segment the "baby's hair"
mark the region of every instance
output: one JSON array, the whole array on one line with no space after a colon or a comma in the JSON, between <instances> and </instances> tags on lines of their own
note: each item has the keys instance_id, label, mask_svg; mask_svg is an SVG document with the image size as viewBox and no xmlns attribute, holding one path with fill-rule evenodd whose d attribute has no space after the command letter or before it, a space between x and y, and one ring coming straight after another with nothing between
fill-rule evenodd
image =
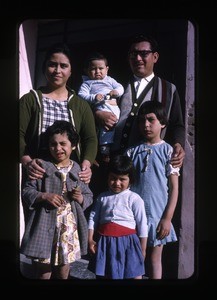
<instances>
[{"instance_id":1,"label":"baby's hair","mask_svg":"<svg viewBox=\"0 0 217 300\"><path fill-rule=\"evenodd\" d=\"M48 62L53 54L57 53L61 53L63 54L69 59L70 63L71 64L72 64L71 53L69 48L67 44L65 43L55 43L49 48L48 49L45 55L44 61L43 62L42 69L43 73L45 73L46 67L47 62Z\"/></svg>"},{"instance_id":2,"label":"baby's hair","mask_svg":"<svg viewBox=\"0 0 217 300\"><path fill-rule=\"evenodd\" d=\"M168 119L166 113L166 112L162 103L158 101L154 101L155 100L151 101L145 101L140 107L138 113L138 120L141 115L145 115L150 113L154 113L161 124L162 125L168 125Z\"/></svg>"},{"instance_id":3,"label":"baby's hair","mask_svg":"<svg viewBox=\"0 0 217 300\"><path fill-rule=\"evenodd\" d=\"M70 122L62 120L56 120L52 125L48 127L45 133L46 134L47 142L49 143L50 138L55 134L61 134L66 133L70 142L72 146L77 146L79 141L79 136L74 127Z\"/></svg>"},{"instance_id":4,"label":"baby's hair","mask_svg":"<svg viewBox=\"0 0 217 300\"><path fill-rule=\"evenodd\" d=\"M135 170L132 159L126 155L117 154L113 156L112 155L108 166L108 172L111 172L117 175L128 175L130 180L131 185L134 182L135 178Z\"/></svg>"},{"instance_id":5,"label":"baby's hair","mask_svg":"<svg viewBox=\"0 0 217 300\"><path fill-rule=\"evenodd\" d=\"M104 61L106 66L108 66L108 61L107 59L102 53L98 52L91 52L93 53L89 54L84 63L84 68L85 70L88 69L90 63L94 60L102 60Z\"/></svg>"}]
</instances>

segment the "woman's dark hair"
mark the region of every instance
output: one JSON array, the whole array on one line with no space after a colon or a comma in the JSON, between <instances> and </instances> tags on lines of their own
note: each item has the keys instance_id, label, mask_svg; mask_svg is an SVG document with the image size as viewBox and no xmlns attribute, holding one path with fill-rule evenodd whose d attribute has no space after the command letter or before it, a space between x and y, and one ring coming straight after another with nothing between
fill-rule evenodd
<instances>
[{"instance_id":1,"label":"woman's dark hair","mask_svg":"<svg viewBox=\"0 0 217 300\"><path fill-rule=\"evenodd\" d=\"M168 125L168 119L166 113L166 112L162 103L158 101L145 101L140 107L138 113L138 120L141 115L145 115L150 113L154 113L161 124L162 125Z\"/></svg>"},{"instance_id":2,"label":"woman's dark hair","mask_svg":"<svg viewBox=\"0 0 217 300\"><path fill-rule=\"evenodd\" d=\"M44 61L43 62L42 69L43 73L45 73L46 67L47 62L48 62L53 54L57 53L61 53L68 57L69 60L71 65L72 65L72 61L71 54L70 50L67 44L63 43L57 43L48 48L48 49L45 55Z\"/></svg>"},{"instance_id":3,"label":"woman's dark hair","mask_svg":"<svg viewBox=\"0 0 217 300\"><path fill-rule=\"evenodd\" d=\"M52 125L48 127L45 133L46 135L46 140L48 145L49 145L49 141L51 137L55 134L61 134L66 133L70 142L71 142L72 146L77 146L79 141L79 136L74 127L70 122L62 120L56 120Z\"/></svg>"},{"instance_id":4,"label":"woman's dark hair","mask_svg":"<svg viewBox=\"0 0 217 300\"><path fill-rule=\"evenodd\" d=\"M132 159L126 155L123 155L117 154L113 156L112 155L108 166L108 173L111 172L118 175L126 175L128 174L130 181L131 185L134 182L135 178L135 170Z\"/></svg>"}]
</instances>

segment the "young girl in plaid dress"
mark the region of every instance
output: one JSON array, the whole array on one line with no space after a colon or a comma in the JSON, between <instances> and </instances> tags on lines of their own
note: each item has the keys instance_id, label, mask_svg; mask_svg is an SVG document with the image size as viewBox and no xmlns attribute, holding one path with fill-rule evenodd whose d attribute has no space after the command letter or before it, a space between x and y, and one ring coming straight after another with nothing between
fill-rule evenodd
<instances>
[{"instance_id":1,"label":"young girl in plaid dress","mask_svg":"<svg viewBox=\"0 0 217 300\"><path fill-rule=\"evenodd\" d=\"M27 180L22 191L23 198L29 209L27 222L21 245L21 252L31 259L35 268L35 278L40 279L50 279L51 277L61 279L68 279L70 268L70 264L76 260L80 259L82 255L87 254L87 222L83 211L92 204L92 193L87 185L79 179L80 166L74 161L70 159L71 152L75 150L79 140L79 136L74 129L71 123L64 121L55 121L52 126L48 127L45 135L48 143L51 159L47 161L41 160L45 173L43 179Z\"/></svg>"}]
</instances>

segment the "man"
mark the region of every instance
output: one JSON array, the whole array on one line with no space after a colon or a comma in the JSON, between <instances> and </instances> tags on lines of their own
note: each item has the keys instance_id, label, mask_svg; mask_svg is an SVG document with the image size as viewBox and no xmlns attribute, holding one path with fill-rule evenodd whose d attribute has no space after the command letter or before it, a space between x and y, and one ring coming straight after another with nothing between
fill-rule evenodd
<instances>
[{"instance_id":1,"label":"man","mask_svg":"<svg viewBox=\"0 0 217 300\"><path fill-rule=\"evenodd\" d=\"M113 151L118 152L123 152L130 146L136 143L139 139L138 132L136 129L136 118L138 110L141 104L148 100L159 101L163 103L166 109L169 121L169 125L164 129L162 137L173 146L174 151L172 161L171 161L174 167L180 167L182 166L185 154L184 148L185 136L185 129L179 95L175 85L165 80L158 77L154 74L154 66L159 59L158 46L157 42L151 37L146 37L141 35L136 37L132 40L128 54L128 59L130 67L133 73L123 95L120 100L119 106L121 111L120 118L117 124L115 116L110 113L98 112L95 115L97 120L103 124L108 130L114 126L116 126L114 145Z\"/></svg>"}]
</instances>

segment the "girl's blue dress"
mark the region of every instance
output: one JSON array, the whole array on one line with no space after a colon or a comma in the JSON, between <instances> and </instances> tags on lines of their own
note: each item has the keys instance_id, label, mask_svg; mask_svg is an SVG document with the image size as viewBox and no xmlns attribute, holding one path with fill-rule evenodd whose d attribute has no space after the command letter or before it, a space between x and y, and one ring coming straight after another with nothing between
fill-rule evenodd
<instances>
[{"instance_id":1,"label":"girl's blue dress","mask_svg":"<svg viewBox=\"0 0 217 300\"><path fill-rule=\"evenodd\" d=\"M132 158L136 171L136 178L135 183L131 186L131 190L138 193L144 201L148 222L148 239L147 246L154 246L177 241L177 236L173 224L171 227L170 234L162 240L158 240L156 237L156 229L168 201L168 176L171 174L175 174L179 175L179 168L173 168L170 161L173 150L171 145L162 140L161 142L152 145L148 145L144 142L128 149L126 153Z\"/></svg>"}]
</instances>

